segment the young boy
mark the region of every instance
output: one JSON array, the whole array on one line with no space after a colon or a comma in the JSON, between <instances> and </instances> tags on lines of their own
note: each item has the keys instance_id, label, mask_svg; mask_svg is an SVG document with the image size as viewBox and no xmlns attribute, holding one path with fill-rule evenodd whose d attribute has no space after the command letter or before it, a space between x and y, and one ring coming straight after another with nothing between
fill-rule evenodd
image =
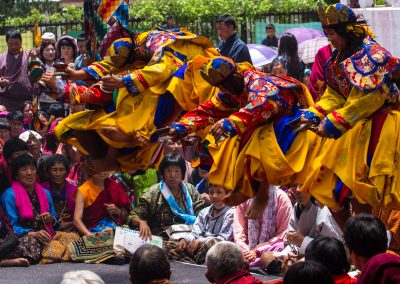
<instances>
[{"instance_id":1,"label":"young boy","mask_svg":"<svg viewBox=\"0 0 400 284\"><path fill-rule=\"evenodd\" d=\"M227 206L223 203L223 199L226 195L226 191L224 188L210 184L209 189L209 196L212 205L203 209L197 217L191 232L186 235L181 236L179 240L171 240L166 243L166 249L170 258L181 261L192 263L204 264L205 256L208 250L216 243L220 241L229 241L233 240L233 215L234 211L232 207Z\"/></svg>"}]
</instances>

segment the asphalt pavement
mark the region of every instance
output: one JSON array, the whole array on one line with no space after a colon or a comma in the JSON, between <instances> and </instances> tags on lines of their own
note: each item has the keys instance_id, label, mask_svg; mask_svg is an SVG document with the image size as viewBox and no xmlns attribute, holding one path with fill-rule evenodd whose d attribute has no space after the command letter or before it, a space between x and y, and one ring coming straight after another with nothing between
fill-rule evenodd
<instances>
[{"instance_id":1,"label":"asphalt pavement","mask_svg":"<svg viewBox=\"0 0 400 284\"><path fill-rule=\"evenodd\" d=\"M76 270L91 270L100 276L107 284L120 283L129 283L129 264L121 265L95 264L75 263L58 263L60 264L39 265L35 265L28 267L20 267L0 268L0 284L12 284L16 283L21 284L59 284L65 272ZM204 275L205 270L204 266L184 264L177 262L171 262L171 267L172 273L171 282L178 284L184 283L199 284L204 284L208 283ZM269 280L276 279L276 277L268 276L256 276L264 281Z\"/></svg>"}]
</instances>

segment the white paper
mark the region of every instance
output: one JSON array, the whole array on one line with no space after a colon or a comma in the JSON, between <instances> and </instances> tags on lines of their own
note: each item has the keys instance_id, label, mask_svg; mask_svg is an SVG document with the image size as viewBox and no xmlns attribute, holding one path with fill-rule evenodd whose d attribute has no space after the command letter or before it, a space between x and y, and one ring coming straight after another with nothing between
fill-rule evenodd
<instances>
[{"instance_id":1,"label":"white paper","mask_svg":"<svg viewBox=\"0 0 400 284\"><path fill-rule=\"evenodd\" d=\"M129 253L133 254L141 245L146 244L150 244L155 245L162 248L162 238L158 236L153 235L151 240L145 241L141 239L139 235L139 231L137 231L126 228L117 227L116 229L113 247L116 251L124 252L126 249Z\"/></svg>"}]
</instances>

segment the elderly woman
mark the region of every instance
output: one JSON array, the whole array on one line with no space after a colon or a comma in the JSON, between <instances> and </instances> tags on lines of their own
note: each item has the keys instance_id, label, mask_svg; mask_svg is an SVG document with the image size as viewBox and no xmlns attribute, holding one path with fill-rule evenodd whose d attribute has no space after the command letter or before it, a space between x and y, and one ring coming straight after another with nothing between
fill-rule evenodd
<instances>
[{"instance_id":1,"label":"elderly woman","mask_svg":"<svg viewBox=\"0 0 400 284\"><path fill-rule=\"evenodd\" d=\"M43 187L48 189L53 199L54 205L56 212L60 218L60 228L64 230L71 229L73 226L72 217L74 213L75 203L75 196L77 187L73 185L66 179L69 172L69 168L68 161L64 156L59 154L55 154L47 158L45 162L45 171L48 181L42 184Z\"/></svg>"},{"instance_id":2,"label":"elderly woman","mask_svg":"<svg viewBox=\"0 0 400 284\"><path fill-rule=\"evenodd\" d=\"M163 233L165 229L174 224L194 224L197 215L206 205L194 187L194 186L183 181L186 171L186 167L185 160L180 156L176 154L172 154L164 157L159 166L159 173L162 177L162 181L149 188L147 192L141 196L138 206L131 211L128 222L130 226L138 226L140 231L140 236L144 239L150 238L152 234L159 235Z\"/></svg>"},{"instance_id":3,"label":"elderly woman","mask_svg":"<svg viewBox=\"0 0 400 284\"><path fill-rule=\"evenodd\" d=\"M31 244L42 249L42 263L65 261L70 260L70 255L68 249L68 244L79 237L75 233L55 232L59 225L57 213L55 211L51 196L49 192L36 182L36 178L37 172L36 163L32 156L28 154L22 154L14 159L12 166L12 186L3 193L1 200L1 204L13 228L14 232L17 236L32 236L37 242Z\"/></svg>"},{"instance_id":4,"label":"elderly woman","mask_svg":"<svg viewBox=\"0 0 400 284\"><path fill-rule=\"evenodd\" d=\"M110 178L108 172L102 172L91 176L86 182L79 187L76 196L75 208L73 221L76 229L81 235L86 236L96 232L100 232L108 228L114 228L118 225L125 223L130 209L130 203L127 194L119 183Z\"/></svg>"}]
</instances>

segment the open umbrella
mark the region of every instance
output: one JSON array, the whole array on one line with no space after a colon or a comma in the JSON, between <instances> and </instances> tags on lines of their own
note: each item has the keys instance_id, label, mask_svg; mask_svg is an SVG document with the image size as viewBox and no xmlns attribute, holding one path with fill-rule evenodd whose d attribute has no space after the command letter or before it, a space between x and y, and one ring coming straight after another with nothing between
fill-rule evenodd
<instances>
[{"instance_id":1,"label":"open umbrella","mask_svg":"<svg viewBox=\"0 0 400 284\"><path fill-rule=\"evenodd\" d=\"M324 37L318 37L320 38L316 38L309 40L305 41L300 44L299 43L299 48L298 50L299 56L304 63L309 64L314 62L316 54L320 48L321 48L329 44L328 38Z\"/></svg>"},{"instance_id":2,"label":"open umbrella","mask_svg":"<svg viewBox=\"0 0 400 284\"><path fill-rule=\"evenodd\" d=\"M250 44L246 45L248 46L251 58L254 66L256 67L260 67L268 64L271 63L273 59L277 56L277 49L273 47L269 47L261 44Z\"/></svg>"},{"instance_id":3,"label":"open umbrella","mask_svg":"<svg viewBox=\"0 0 400 284\"><path fill-rule=\"evenodd\" d=\"M307 40L320 37L325 35L323 32L323 31L318 30L309 28L305 28L299 27L301 28L292 28L285 31L286 33L290 33L294 35L296 37L298 44L299 44Z\"/></svg>"}]
</instances>

